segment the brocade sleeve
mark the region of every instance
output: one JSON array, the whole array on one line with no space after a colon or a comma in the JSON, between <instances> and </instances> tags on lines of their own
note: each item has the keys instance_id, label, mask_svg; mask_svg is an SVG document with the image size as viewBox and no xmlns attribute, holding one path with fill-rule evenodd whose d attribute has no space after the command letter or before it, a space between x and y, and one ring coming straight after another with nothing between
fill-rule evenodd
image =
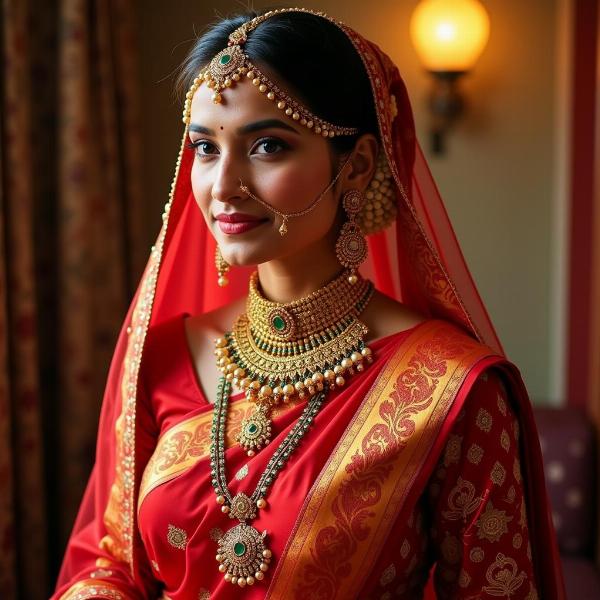
<instances>
[{"instance_id":1,"label":"brocade sleeve","mask_svg":"<svg viewBox=\"0 0 600 600\"><path fill-rule=\"evenodd\" d=\"M538 598L534 576L527 518L528 507L525 502L519 451L519 423L506 397L506 392L498 374L488 369L476 381L465 403L428 485L427 502L431 517L429 534L435 567L433 579L437 597L441 599L508 598L513 600Z\"/></svg>"}]
</instances>

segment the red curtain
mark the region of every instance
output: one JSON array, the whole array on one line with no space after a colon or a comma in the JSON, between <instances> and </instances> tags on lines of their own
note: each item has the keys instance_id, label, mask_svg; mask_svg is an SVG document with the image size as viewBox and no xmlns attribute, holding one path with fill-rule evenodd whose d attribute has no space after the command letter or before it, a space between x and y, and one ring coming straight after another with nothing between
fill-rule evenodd
<instances>
[{"instance_id":1,"label":"red curtain","mask_svg":"<svg viewBox=\"0 0 600 600\"><path fill-rule=\"evenodd\" d=\"M0 87L0 597L47 598L91 467L99 407L116 335L144 261L138 97L135 31L132 3L122 0L65 0L59 1L3 0L0 30L3 66Z\"/></svg>"}]
</instances>

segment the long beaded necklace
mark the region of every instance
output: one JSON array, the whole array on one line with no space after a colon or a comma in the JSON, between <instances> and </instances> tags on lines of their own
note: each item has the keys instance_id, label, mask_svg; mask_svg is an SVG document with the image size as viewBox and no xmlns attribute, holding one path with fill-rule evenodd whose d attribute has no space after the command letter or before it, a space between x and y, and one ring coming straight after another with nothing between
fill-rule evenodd
<instances>
[{"instance_id":1,"label":"long beaded necklace","mask_svg":"<svg viewBox=\"0 0 600 600\"><path fill-rule=\"evenodd\" d=\"M232 331L216 341L216 355L223 374L219 381L213 416L210 453L212 485L222 512L239 521L218 540L217 561L226 581L243 587L263 580L272 560L272 552L266 544L267 531L260 532L247 523L257 517L257 510L267 507L266 496L275 479L299 444L322 406L328 391L345 384L344 377L363 370L365 364L372 361L371 350L363 343L368 329L357 319L373 294L372 284L364 279L347 290L347 273L342 273L337 279L308 297L286 305L269 302L259 294L256 273L251 279L247 313L239 317ZM228 488L225 461L225 435L228 406L233 383L244 389L248 398L258 404L254 415L242 422L239 442L252 455L270 440L271 426L269 411L277 401L289 402L292 397L309 398L298 420L274 452L251 495L241 492L233 496ZM297 333L275 338L271 332L285 331Z\"/></svg>"}]
</instances>

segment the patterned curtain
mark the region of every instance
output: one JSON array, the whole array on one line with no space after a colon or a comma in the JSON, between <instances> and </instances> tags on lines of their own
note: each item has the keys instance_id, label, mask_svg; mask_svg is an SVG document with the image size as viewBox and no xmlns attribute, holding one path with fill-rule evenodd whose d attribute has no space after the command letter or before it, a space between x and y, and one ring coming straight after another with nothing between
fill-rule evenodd
<instances>
[{"instance_id":1,"label":"patterned curtain","mask_svg":"<svg viewBox=\"0 0 600 600\"><path fill-rule=\"evenodd\" d=\"M3 68L0 77L0 582L0 598L47 598L93 461L97 421L106 376L117 331L140 273L144 257L136 53L133 3L123 0L3 0L0 27Z\"/></svg>"}]
</instances>

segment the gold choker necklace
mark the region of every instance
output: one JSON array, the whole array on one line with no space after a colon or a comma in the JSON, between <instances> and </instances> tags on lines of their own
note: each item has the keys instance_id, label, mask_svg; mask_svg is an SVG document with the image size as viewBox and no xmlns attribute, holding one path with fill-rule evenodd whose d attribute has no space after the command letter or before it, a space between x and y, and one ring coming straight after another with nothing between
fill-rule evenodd
<instances>
[{"instance_id":1,"label":"gold choker necklace","mask_svg":"<svg viewBox=\"0 0 600 600\"><path fill-rule=\"evenodd\" d=\"M374 287L370 281L361 278L354 284L348 283L348 272L344 271L330 283L306 297L286 304L268 301L260 292L257 272L251 276L246 313L239 316L230 333L215 341L218 366L228 382L245 392L248 399L256 403L255 412L243 422L238 440L250 457L265 445L271 438L271 408L279 403L312 397L326 387L331 390L344 385L348 376L361 371L372 360L371 351L363 342L369 330L358 318L372 296Z\"/></svg>"}]
</instances>

